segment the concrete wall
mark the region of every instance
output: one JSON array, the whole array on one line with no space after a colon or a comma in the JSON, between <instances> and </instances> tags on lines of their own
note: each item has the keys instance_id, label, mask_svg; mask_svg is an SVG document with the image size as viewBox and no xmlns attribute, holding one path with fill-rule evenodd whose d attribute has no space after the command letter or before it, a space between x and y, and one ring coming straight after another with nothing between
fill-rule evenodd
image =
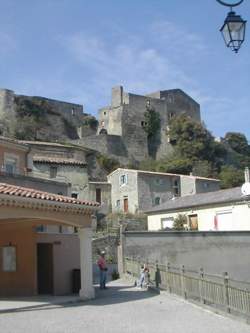
<instances>
[{"instance_id":1,"label":"concrete wall","mask_svg":"<svg viewBox=\"0 0 250 333\"><path fill-rule=\"evenodd\" d=\"M220 181L209 179L196 178L195 176L189 176L181 175L181 196L191 195L201 193L216 191L220 189Z\"/></svg>"},{"instance_id":2,"label":"concrete wall","mask_svg":"<svg viewBox=\"0 0 250 333\"><path fill-rule=\"evenodd\" d=\"M36 236L36 243L53 243L53 261L54 269L53 273L54 281L54 295L66 295L72 293L72 273L73 269L80 269L80 250L79 239L76 234L71 235L38 233Z\"/></svg>"},{"instance_id":3,"label":"concrete wall","mask_svg":"<svg viewBox=\"0 0 250 333\"><path fill-rule=\"evenodd\" d=\"M218 230L250 230L250 212L249 203L242 202L237 204L236 203L220 204L205 207L201 207L186 209L180 209L170 212L162 212L157 214L157 212L153 215L148 215L148 230L153 231L162 230L162 219L172 219L176 218L178 214L183 214L187 216L193 215L197 215L198 221L198 230L203 231L207 231L216 230L215 223L215 217L226 212L232 214L228 220L228 226L226 225L221 226L218 222Z\"/></svg>"},{"instance_id":4,"label":"concrete wall","mask_svg":"<svg viewBox=\"0 0 250 333\"><path fill-rule=\"evenodd\" d=\"M231 278L250 282L250 232L243 232L132 232L124 233L124 237L123 241L124 247L124 257L139 257L143 260L156 261L163 264L171 263L176 266L185 265L187 268L199 270L200 266L204 268L205 272L213 274L221 274L224 272L228 272Z\"/></svg>"},{"instance_id":5,"label":"concrete wall","mask_svg":"<svg viewBox=\"0 0 250 333\"><path fill-rule=\"evenodd\" d=\"M216 191L220 190L220 181L216 181L203 179L199 179L197 178L195 182L196 189L196 193L200 193Z\"/></svg>"}]
</instances>

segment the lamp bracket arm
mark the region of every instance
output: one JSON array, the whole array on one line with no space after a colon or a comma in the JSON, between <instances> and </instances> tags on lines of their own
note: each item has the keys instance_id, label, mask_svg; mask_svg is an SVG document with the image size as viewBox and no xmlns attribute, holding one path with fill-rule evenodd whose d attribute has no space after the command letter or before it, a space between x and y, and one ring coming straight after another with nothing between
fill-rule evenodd
<instances>
[{"instance_id":1,"label":"lamp bracket arm","mask_svg":"<svg viewBox=\"0 0 250 333\"><path fill-rule=\"evenodd\" d=\"M241 0L235 3L230 3L232 4L228 3L224 2L226 1L219 0L215 0L222 5L229 7L235 7L241 4L241 2L242 4L244 0Z\"/></svg>"}]
</instances>

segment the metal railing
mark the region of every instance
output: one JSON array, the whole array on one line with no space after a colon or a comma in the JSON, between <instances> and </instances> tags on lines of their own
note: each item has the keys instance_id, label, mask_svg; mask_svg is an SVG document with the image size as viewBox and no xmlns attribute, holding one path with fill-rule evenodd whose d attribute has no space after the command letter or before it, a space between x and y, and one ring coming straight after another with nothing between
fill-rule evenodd
<instances>
[{"instance_id":1,"label":"metal railing","mask_svg":"<svg viewBox=\"0 0 250 333\"><path fill-rule=\"evenodd\" d=\"M250 316L250 283L236 280L230 279L228 273L224 272L222 276L218 275L205 274L202 268L199 271L187 269L184 266L176 267L170 264L164 265L157 263L152 263L133 258L125 258L124 263L124 272L136 278L138 278L140 274L141 265L146 264L149 269L150 278L149 279L150 284L162 289L181 296L187 299L193 300L219 309L229 313L242 314Z\"/></svg>"}]
</instances>

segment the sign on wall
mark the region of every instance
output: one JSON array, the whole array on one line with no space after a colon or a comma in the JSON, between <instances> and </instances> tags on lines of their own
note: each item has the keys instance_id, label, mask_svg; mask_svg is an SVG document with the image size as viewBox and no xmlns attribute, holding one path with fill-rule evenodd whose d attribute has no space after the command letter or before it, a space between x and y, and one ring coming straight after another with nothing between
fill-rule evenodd
<instances>
[{"instance_id":1,"label":"sign on wall","mask_svg":"<svg viewBox=\"0 0 250 333\"><path fill-rule=\"evenodd\" d=\"M6 272L15 272L16 270L16 247L12 246L7 246L2 248L3 267L3 271Z\"/></svg>"}]
</instances>

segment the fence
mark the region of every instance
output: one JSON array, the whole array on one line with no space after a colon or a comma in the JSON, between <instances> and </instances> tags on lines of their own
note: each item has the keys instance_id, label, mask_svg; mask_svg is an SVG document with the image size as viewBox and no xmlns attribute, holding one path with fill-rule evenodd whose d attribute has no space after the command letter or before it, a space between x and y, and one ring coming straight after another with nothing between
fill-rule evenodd
<instances>
[{"instance_id":1,"label":"fence","mask_svg":"<svg viewBox=\"0 0 250 333\"><path fill-rule=\"evenodd\" d=\"M216 275L205 274L202 268L198 271L184 268L184 266L178 267L171 266L170 263L164 265L157 263L153 263L145 262L150 272L150 284L154 284L158 288L164 289L170 292L181 296L187 299L191 299L210 306L216 307L229 313L242 314L250 316L250 283L230 279L228 273L224 273L222 276ZM125 273L129 274L136 278L140 275L140 266L145 263L133 258L125 258L124 263Z\"/></svg>"}]
</instances>

